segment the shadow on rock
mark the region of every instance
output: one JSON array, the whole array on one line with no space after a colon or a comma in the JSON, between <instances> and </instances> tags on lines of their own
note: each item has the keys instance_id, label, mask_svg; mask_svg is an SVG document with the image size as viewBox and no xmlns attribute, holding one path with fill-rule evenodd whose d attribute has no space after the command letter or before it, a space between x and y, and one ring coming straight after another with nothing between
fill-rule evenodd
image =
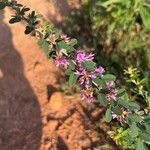
<instances>
[{"instance_id":1,"label":"shadow on rock","mask_svg":"<svg viewBox=\"0 0 150 150\"><path fill-rule=\"evenodd\" d=\"M41 124L41 113L37 98L34 93L29 83L25 77L23 73L23 64L22 59L20 55L14 47L12 41L12 35L10 30L8 26L3 22L4 16L4 12L0 10L0 150L38 150L40 146L42 122Z\"/></svg>"},{"instance_id":2,"label":"shadow on rock","mask_svg":"<svg viewBox=\"0 0 150 150\"><path fill-rule=\"evenodd\" d=\"M68 146L66 145L62 137L58 136L58 141L59 143L57 149L60 150L69 150Z\"/></svg>"}]
</instances>

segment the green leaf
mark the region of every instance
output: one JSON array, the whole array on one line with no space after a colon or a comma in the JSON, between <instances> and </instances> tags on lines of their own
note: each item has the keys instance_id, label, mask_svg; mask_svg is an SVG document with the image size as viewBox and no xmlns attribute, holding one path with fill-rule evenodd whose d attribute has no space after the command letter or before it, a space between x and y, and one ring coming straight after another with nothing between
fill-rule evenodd
<instances>
[{"instance_id":1,"label":"green leaf","mask_svg":"<svg viewBox=\"0 0 150 150\"><path fill-rule=\"evenodd\" d=\"M128 109L133 110L139 110L140 108L140 106L135 102L128 102Z\"/></svg>"},{"instance_id":2,"label":"green leaf","mask_svg":"<svg viewBox=\"0 0 150 150\"><path fill-rule=\"evenodd\" d=\"M73 72L71 69L67 69L65 72L66 75L70 75L74 73Z\"/></svg>"},{"instance_id":3,"label":"green leaf","mask_svg":"<svg viewBox=\"0 0 150 150\"><path fill-rule=\"evenodd\" d=\"M126 108L130 107L128 105L128 101L127 101L124 99L119 98L118 100L118 104Z\"/></svg>"},{"instance_id":4,"label":"green leaf","mask_svg":"<svg viewBox=\"0 0 150 150\"><path fill-rule=\"evenodd\" d=\"M92 61L86 61L82 63L82 67L86 69L88 71L93 71L95 69L96 63Z\"/></svg>"},{"instance_id":5,"label":"green leaf","mask_svg":"<svg viewBox=\"0 0 150 150\"><path fill-rule=\"evenodd\" d=\"M69 60L69 68L72 70L76 69L75 68L75 63L74 65L73 60Z\"/></svg>"},{"instance_id":6,"label":"green leaf","mask_svg":"<svg viewBox=\"0 0 150 150\"><path fill-rule=\"evenodd\" d=\"M27 26L26 25L25 34L29 34L35 29L33 27Z\"/></svg>"},{"instance_id":7,"label":"green leaf","mask_svg":"<svg viewBox=\"0 0 150 150\"><path fill-rule=\"evenodd\" d=\"M129 116L128 114L128 119L132 122L140 122L141 120L141 116L140 116L136 114L130 114Z\"/></svg>"},{"instance_id":8,"label":"green leaf","mask_svg":"<svg viewBox=\"0 0 150 150\"><path fill-rule=\"evenodd\" d=\"M150 27L150 12L146 10L147 9L141 6L140 13L144 26L149 29Z\"/></svg>"},{"instance_id":9,"label":"green leaf","mask_svg":"<svg viewBox=\"0 0 150 150\"><path fill-rule=\"evenodd\" d=\"M17 16L12 18L9 20L10 25L11 24L16 23L21 21L21 17Z\"/></svg>"},{"instance_id":10,"label":"green leaf","mask_svg":"<svg viewBox=\"0 0 150 150\"><path fill-rule=\"evenodd\" d=\"M29 11L31 9L26 7L25 7L24 6L23 11Z\"/></svg>"},{"instance_id":11,"label":"green leaf","mask_svg":"<svg viewBox=\"0 0 150 150\"><path fill-rule=\"evenodd\" d=\"M111 108L113 109L112 110L115 114L120 115L122 114L122 111L120 107L119 106L115 106Z\"/></svg>"},{"instance_id":12,"label":"green leaf","mask_svg":"<svg viewBox=\"0 0 150 150\"><path fill-rule=\"evenodd\" d=\"M115 3L122 3L122 0L107 0L107 1L102 3L101 5L105 7L108 7L108 5L111 5Z\"/></svg>"},{"instance_id":13,"label":"green leaf","mask_svg":"<svg viewBox=\"0 0 150 150\"><path fill-rule=\"evenodd\" d=\"M31 16L29 17L34 18L35 16L35 11L32 11L31 14Z\"/></svg>"},{"instance_id":14,"label":"green leaf","mask_svg":"<svg viewBox=\"0 0 150 150\"><path fill-rule=\"evenodd\" d=\"M0 2L0 10L5 8L6 6L4 2Z\"/></svg>"},{"instance_id":15,"label":"green leaf","mask_svg":"<svg viewBox=\"0 0 150 150\"><path fill-rule=\"evenodd\" d=\"M103 75L102 78L103 79L107 82L111 81L115 81L116 79L116 77L114 75L110 74L105 74L107 75Z\"/></svg>"},{"instance_id":16,"label":"green leaf","mask_svg":"<svg viewBox=\"0 0 150 150\"><path fill-rule=\"evenodd\" d=\"M104 88L105 87L105 83L103 82L104 81L97 77L93 79L92 78L92 82L95 84L99 86L102 86Z\"/></svg>"},{"instance_id":17,"label":"green leaf","mask_svg":"<svg viewBox=\"0 0 150 150\"><path fill-rule=\"evenodd\" d=\"M73 46L71 46L67 44L63 41L61 41L57 43L57 48L60 49L67 49L65 50L69 53L74 51L74 50Z\"/></svg>"},{"instance_id":18,"label":"green leaf","mask_svg":"<svg viewBox=\"0 0 150 150\"><path fill-rule=\"evenodd\" d=\"M97 97L100 104L100 105L105 106L107 106L108 102L103 94L99 93Z\"/></svg>"},{"instance_id":19,"label":"green leaf","mask_svg":"<svg viewBox=\"0 0 150 150\"><path fill-rule=\"evenodd\" d=\"M131 126L130 127L130 136L134 138L136 138L138 136L139 132L139 130L135 123L133 122Z\"/></svg>"},{"instance_id":20,"label":"green leaf","mask_svg":"<svg viewBox=\"0 0 150 150\"><path fill-rule=\"evenodd\" d=\"M74 50L73 46L68 46L66 49L68 53L70 53L74 51Z\"/></svg>"},{"instance_id":21,"label":"green leaf","mask_svg":"<svg viewBox=\"0 0 150 150\"><path fill-rule=\"evenodd\" d=\"M105 118L106 122L110 122L112 119L112 113L110 108L108 109L107 110L105 114Z\"/></svg>"},{"instance_id":22,"label":"green leaf","mask_svg":"<svg viewBox=\"0 0 150 150\"><path fill-rule=\"evenodd\" d=\"M150 141L150 134L149 134L145 132L141 132L140 134L139 132L139 135L142 139L146 141Z\"/></svg>"},{"instance_id":23,"label":"green leaf","mask_svg":"<svg viewBox=\"0 0 150 150\"><path fill-rule=\"evenodd\" d=\"M126 93L125 89L119 89L117 93L117 97L121 97Z\"/></svg>"},{"instance_id":24,"label":"green leaf","mask_svg":"<svg viewBox=\"0 0 150 150\"><path fill-rule=\"evenodd\" d=\"M109 102L111 106L111 107L115 107L115 101L111 100Z\"/></svg>"},{"instance_id":25,"label":"green leaf","mask_svg":"<svg viewBox=\"0 0 150 150\"><path fill-rule=\"evenodd\" d=\"M38 45L40 45L44 51L44 52L48 59L49 57L49 45L47 41L43 39L41 39L38 41Z\"/></svg>"},{"instance_id":26,"label":"green leaf","mask_svg":"<svg viewBox=\"0 0 150 150\"><path fill-rule=\"evenodd\" d=\"M135 149L138 150L148 150L144 147L144 143L143 142L139 137L136 141L135 145Z\"/></svg>"},{"instance_id":27,"label":"green leaf","mask_svg":"<svg viewBox=\"0 0 150 150\"><path fill-rule=\"evenodd\" d=\"M77 40L75 39L70 39L72 40L68 43L72 46L73 46L77 44Z\"/></svg>"},{"instance_id":28,"label":"green leaf","mask_svg":"<svg viewBox=\"0 0 150 150\"><path fill-rule=\"evenodd\" d=\"M61 41L57 43L57 48L60 49L65 49L69 46L63 41Z\"/></svg>"},{"instance_id":29,"label":"green leaf","mask_svg":"<svg viewBox=\"0 0 150 150\"><path fill-rule=\"evenodd\" d=\"M23 5L21 4L14 4L19 7L23 7Z\"/></svg>"},{"instance_id":30,"label":"green leaf","mask_svg":"<svg viewBox=\"0 0 150 150\"><path fill-rule=\"evenodd\" d=\"M150 124L146 124L145 126L146 128L146 130L149 134L150 132Z\"/></svg>"},{"instance_id":31,"label":"green leaf","mask_svg":"<svg viewBox=\"0 0 150 150\"><path fill-rule=\"evenodd\" d=\"M123 96L118 98L118 104L128 109L129 109L129 101L128 94L125 92Z\"/></svg>"},{"instance_id":32,"label":"green leaf","mask_svg":"<svg viewBox=\"0 0 150 150\"><path fill-rule=\"evenodd\" d=\"M72 73L69 78L69 86L74 86L77 80L77 76L73 73Z\"/></svg>"},{"instance_id":33,"label":"green leaf","mask_svg":"<svg viewBox=\"0 0 150 150\"><path fill-rule=\"evenodd\" d=\"M148 115L144 117L144 122L150 125L150 115Z\"/></svg>"},{"instance_id":34,"label":"green leaf","mask_svg":"<svg viewBox=\"0 0 150 150\"><path fill-rule=\"evenodd\" d=\"M42 46L43 42L44 44L44 39L39 39L38 41L38 45L41 46Z\"/></svg>"}]
</instances>

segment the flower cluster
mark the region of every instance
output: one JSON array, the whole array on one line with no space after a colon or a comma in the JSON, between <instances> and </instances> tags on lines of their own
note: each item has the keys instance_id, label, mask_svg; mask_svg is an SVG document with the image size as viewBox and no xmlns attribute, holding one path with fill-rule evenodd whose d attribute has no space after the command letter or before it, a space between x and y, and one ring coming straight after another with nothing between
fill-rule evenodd
<instances>
[{"instance_id":1,"label":"flower cluster","mask_svg":"<svg viewBox=\"0 0 150 150\"><path fill-rule=\"evenodd\" d=\"M94 58L94 54L90 53L91 54L87 54L83 51L79 50L77 51L76 52L76 60L79 64L80 63L87 61L92 61Z\"/></svg>"},{"instance_id":2,"label":"flower cluster","mask_svg":"<svg viewBox=\"0 0 150 150\"><path fill-rule=\"evenodd\" d=\"M87 69L83 68L82 63L87 62L93 61L94 57L94 54L90 53L89 54L84 52L85 51L80 50L76 50L75 55L77 57L75 57L77 68L76 66L75 74L78 75L78 81L82 89L81 91L81 95L82 99L87 100L89 102L94 102L96 100L92 87L92 83L93 85L92 79L94 79L98 76L102 75L105 71L103 67L99 66L101 67L94 67L92 71L86 70Z\"/></svg>"},{"instance_id":3,"label":"flower cluster","mask_svg":"<svg viewBox=\"0 0 150 150\"><path fill-rule=\"evenodd\" d=\"M117 119L120 123L127 123L127 120L126 119L129 114L132 114L132 112L128 110L123 110L123 113L120 115L115 114L117 113L112 112L112 117L113 119Z\"/></svg>"},{"instance_id":4,"label":"flower cluster","mask_svg":"<svg viewBox=\"0 0 150 150\"><path fill-rule=\"evenodd\" d=\"M106 97L109 101L111 98L112 100L116 100L117 92L118 91L114 88L115 84L114 86L114 81L110 81L106 83L106 87L110 92L110 93L106 95Z\"/></svg>"},{"instance_id":5,"label":"flower cluster","mask_svg":"<svg viewBox=\"0 0 150 150\"><path fill-rule=\"evenodd\" d=\"M103 67L100 66L95 68L95 73L98 75L102 75L105 71Z\"/></svg>"},{"instance_id":6,"label":"flower cluster","mask_svg":"<svg viewBox=\"0 0 150 150\"><path fill-rule=\"evenodd\" d=\"M96 77L94 73L95 72L89 72L87 71L83 68L78 68L80 69L76 70L75 74L79 76L79 81L80 85L83 85L88 88L90 85L90 81L91 79Z\"/></svg>"},{"instance_id":7,"label":"flower cluster","mask_svg":"<svg viewBox=\"0 0 150 150\"><path fill-rule=\"evenodd\" d=\"M92 102L96 100L95 94L93 88L92 89L93 83L93 79L97 78L98 77L102 77L105 72L105 69L101 66L94 66L92 70L87 70L82 64L86 62L93 62L94 58L94 54L90 53L87 53L82 50L75 50L74 53L74 61L75 69L73 70L74 74L78 77L78 82L81 87L81 95L82 99L89 101L87 102ZM68 69L69 65L69 63L68 59L65 54L64 56L63 53L64 49L57 51L56 56L54 60L54 63L59 67L63 67L64 69ZM105 96L107 100L116 100L117 92L118 91L114 88L115 86L114 81L108 81L110 82L106 82L106 89L108 90L108 94ZM70 38L65 35L66 36L61 37L64 42L68 45ZM102 85L98 85L99 88Z\"/></svg>"},{"instance_id":8,"label":"flower cluster","mask_svg":"<svg viewBox=\"0 0 150 150\"><path fill-rule=\"evenodd\" d=\"M58 67L64 66L62 67L66 68L69 64L70 63L66 60L68 59L63 58L59 57L61 58L57 57L56 57L54 61L55 65Z\"/></svg>"},{"instance_id":9,"label":"flower cluster","mask_svg":"<svg viewBox=\"0 0 150 150\"><path fill-rule=\"evenodd\" d=\"M95 63L93 62L94 58L94 54L92 53L88 53L82 50L78 50L74 49L74 51L72 55L74 57L73 60L74 66L75 66L73 70L72 70L74 74L75 75L77 76L79 85L81 86L81 97L89 102L93 102L96 99L94 91L95 91L93 87L92 89L93 83L93 79L97 78L97 77L101 78L105 72L105 69L101 66L96 66L95 64L91 70L88 70L83 64L88 62ZM54 62L57 67L62 67L67 70L69 67L69 60L68 62L70 56L66 52L67 50L63 48L56 50L56 53L54 61ZM113 80L112 82L111 80L107 82L106 83L106 90L108 90L108 92L105 96L107 100L116 100L117 92L116 88L115 90L115 85ZM71 38L66 35L61 35L60 38L66 45L66 47L68 46L71 40ZM87 67L90 67L90 64L88 64ZM99 87L102 85L97 85L99 89Z\"/></svg>"},{"instance_id":10,"label":"flower cluster","mask_svg":"<svg viewBox=\"0 0 150 150\"><path fill-rule=\"evenodd\" d=\"M65 34L66 35L61 35L60 38L65 41L65 43L69 44L70 40L71 42L71 37L69 37Z\"/></svg>"}]
</instances>

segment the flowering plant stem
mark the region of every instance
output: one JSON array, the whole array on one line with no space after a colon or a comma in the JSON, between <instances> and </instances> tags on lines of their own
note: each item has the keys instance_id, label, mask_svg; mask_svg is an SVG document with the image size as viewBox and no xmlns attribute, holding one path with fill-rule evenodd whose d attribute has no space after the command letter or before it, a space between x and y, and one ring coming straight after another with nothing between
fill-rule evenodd
<instances>
[{"instance_id":1,"label":"flowering plant stem","mask_svg":"<svg viewBox=\"0 0 150 150\"><path fill-rule=\"evenodd\" d=\"M143 108L140 108L139 104L130 100L129 99L127 94L124 89L116 88L115 85L115 81L116 79L114 75L106 73L105 69L101 66L98 66L94 61L94 54L91 52L86 52L83 50L77 49L77 40L64 35L58 30L52 27L51 23L47 22L43 23L39 21L40 15L37 15L34 11L27 13L30 9L18 3L14 0L0 0L0 9L4 9L6 6L12 8L16 12L14 16L10 19L9 23L16 23L24 20L27 24L25 31L25 34L31 34L38 39L38 43L43 49L45 53L48 58L53 58L55 65L63 69L65 74L69 77L69 82L70 86L74 86L75 84L79 84L81 88L81 98L89 102L98 103L103 106L107 108L105 116L105 120L108 122L113 122L117 121L120 127L125 128L123 129L128 129L130 133L127 137L132 138L132 144L134 148L138 150L140 144L141 150L145 149L146 145L150 140L150 135L148 131L150 131L150 118L149 113L145 112ZM132 133L135 132L136 129L137 134L133 136Z\"/></svg>"}]
</instances>

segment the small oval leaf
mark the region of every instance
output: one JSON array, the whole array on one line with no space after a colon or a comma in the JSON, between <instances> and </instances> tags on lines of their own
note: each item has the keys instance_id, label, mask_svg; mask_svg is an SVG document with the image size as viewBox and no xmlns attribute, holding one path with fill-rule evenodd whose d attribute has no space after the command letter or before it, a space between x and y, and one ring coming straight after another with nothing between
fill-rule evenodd
<instances>
[{"instance_id":1,"label":"small oval leaf","mask_svg":"<svg viewBox=\"0 0 150 150\"><path fill-rule=\"evenodd\" d=\"M4 9L6 6L4 2L0 2L0 10Z\"/></svg>"},{"instance_id":2,"label":"small oval leaf","mask_svg":"<svg viewBox=\"0 0 150 150\"><path fill-rule=\"evenodd\" d=\"M106 122L110 122L112 119L112 113L110 108L108 109L107 110L105 114L105 118Z\"/></svg>"}]
</instances>

